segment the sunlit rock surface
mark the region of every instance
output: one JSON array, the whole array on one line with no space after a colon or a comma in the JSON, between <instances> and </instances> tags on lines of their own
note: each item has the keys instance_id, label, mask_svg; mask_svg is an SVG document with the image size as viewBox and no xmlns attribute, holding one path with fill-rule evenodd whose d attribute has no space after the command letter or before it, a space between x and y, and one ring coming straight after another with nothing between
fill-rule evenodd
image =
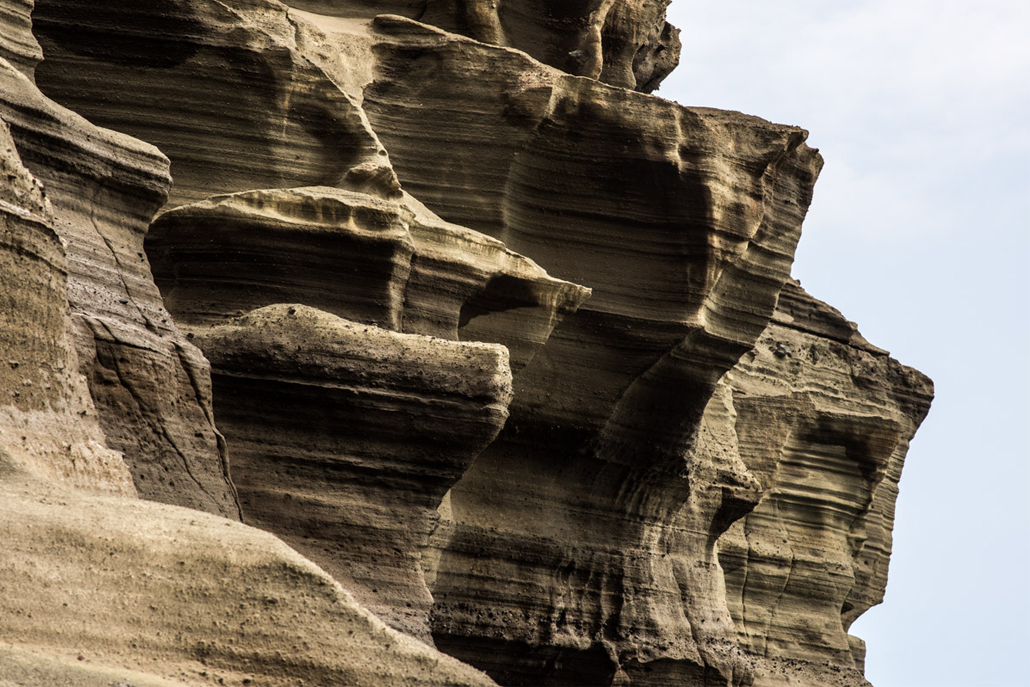
<instances>
[{"instance_id":1,"label":"sunlit rock surface","mask_svg":"<svg viewBox=\"0 0 1030 687\"><path fill-rule=\"evenodd\" d=\"M498 240L442 221L413 201L387 188L377 195L318 187L280 191L272 190L222 196L164 213L154 224L147 244L170 309L213 363L215 405L233 457L233 476L240 493L245 520L275 532L328 569L368 606L396 626L431 642L428 619L431 602L421 563L442 497L504 426L511 397L511 373L525 366L556 324L590 293L581 287L549 278L537 265L505 249ZM508 345L460 342L470 337Z\"/></svg>"},{"instance_id":2,"label":"sunlit rock surface","mask_svg":"<svg viewBox=\"0 0 1030 687\"><path fill-rule=\"evenodd\" d=\"M884 596L898 483L906 450L933 397L931 382L863 339L854 325L789 279L793 256L822 162L803 130L732 112L686 107L648 95L679 58L663 0L548 3L464 0L165 0L137 3L38 0L33 15L27 0L0 0L0 118L0 163L0 263L5 267L0 318L0 482L6 494L0 522L8 565L1 569L0 678L26 684L383 684L865 686L863 641L847 633L853 621Z\"/></svg>"}]
</instances>

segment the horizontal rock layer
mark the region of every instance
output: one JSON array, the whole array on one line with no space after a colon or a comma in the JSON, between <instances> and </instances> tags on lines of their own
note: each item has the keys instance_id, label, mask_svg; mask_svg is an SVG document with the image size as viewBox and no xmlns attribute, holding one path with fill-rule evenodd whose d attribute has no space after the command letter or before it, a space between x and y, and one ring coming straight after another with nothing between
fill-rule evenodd
<instances>
[{"instance_id":1,"label":"horizontal rock layer","mask_svg":"<svg viewBox=\"0 0 1030 687\"><path fill-rule=\"evenodd\" d=\"M549 336L551 329L589 293L586 289L550 278L533 263L505 249L499 241L440 220L409 198L382 188L379 195L317 187L300 189L258 191L219 197L166 212L155 223L147 243L170 307L213 363L215 408L233 454L235 483L240 491L246 521L273 531L322 564L391 624L430 641L427 616L431 602L420 563L442 497L504 425L511 392L508 350L499 346L455 341L470 336L507 343L520 370Z\"/></svg>"},{"instance_id":2,"label":"horizontal rock layer","mask_svg":"<svg viewBox=\"0 0 1030 687\"><path fill-rule=\"evenodd\" d=\"M318 562L389 623L482 668L503 684L762 685L864 685L862 641L847 634L853 619L882 598L898 477L906 448L932 397L931 383L864 340L852 324L789 281L790 264L822 158L804 144L806 132L735 113L684 107L645 95L674 63L678 44L660 1L575 2L557 9L524 1L164 0L131 8L110 1L39 0L34 19L47 59L35 70L46 93L97 122L158 145L172 166L152 147L94 127L41 97L30 80L38 56L24 0L0 0L0 65L7 65L0 115L12 124L0 259L34 291L6 288L4 351L29 352L43 364L0 372L0 438L0 480L13 496L4 538L13 542L9 605L0 676L14 680L30 669L87 680L323 682L481 684L482 676L384 629L315 569L238 523L220 538L210 517L151 504L60 495L61 506L22 473L130 494L121 450L142 496L233 515L238 484L246 520L272 531ZM57 626L52 592L39 620L17 612L28 566L66 559L69 584L95 590L94 616ZM146 535L130 549L121 520L149 523L176 541ZM67 659L81 645L97 651L97 665ZM148 254L166 304L185 336L163 308L149 271ZM311 606L315 587L334 589L327 604ZM34 340L29 322L39 314L49 336ZM242 568L246 589L220 574ZM126 623L136 628L136 647L121 639ZM51 217L32 179L49 189ZM94 450L67 456L65 444Z\"/></svg>"},{"instance_id":3,"label":"horizontal rock layer","mask_svg":"<svg viewBox=\"0 0 1030 687\"><path fill-rule=\"evenodd\" d=\"M233 452L233 474L247 522L275 533L320 564L367 606L390 624L428 641L429 597L420 563L442 497L504 424L511 395L511 378L505 348L496 345L442 341L431 337L400 334L348 321L304 306L278 305L256 310L233 324L205 329L195 338L211 361L219 423Z\"/></svg>"},{"instance_id":4,"label":"horizontal rock layer","mask_svg":"<svg viewBox=\"0 0 1030 687\"><path fill-rule=\"evenodd\" d=\"M125 8L124 3L107 0L38 0L33 20L48 57L37 76L44 91L94 121L156 145L171 159L175 182L168 202L178 204L201 200L213 194L267 188L337 184L350 167L387 158L357 104L317 62L317 43L311 56L302 50L318 37L307 34L278 2L240 2L230 6L214 0L163 0Z\"/></svg>"},{"instance_id":5,"label":"horizontal rock layer","mask_svg":"<svg viewBox=\"0 0 1030 687\"><path fill-rule=\"evenodd\" d=\"M907 445L929 408L934 387L923 375L894 361L885 352L869 345L839 313L809 296L796 285L788 283L775 318L752 351L727 376L723 383L731 390L735 442L721 442L736 451L762 486L762 499L752 512L734 524L718 542L719 559L726 573L727 596L744 648L768 662L766 673L776 674L800 660L828 668L829 676L808 680L813 684L833 684L840 670L860 683L864 651L859 640L846 634L851 623L870 607L882 601L889 559L897 486Z\"/></svg>"},{"instance_id":6,"label":"horizontal rock layer","mask_svg":"<svg viewBox=\"0 0 1030 687\"><path fill-rule=\"evenodd\" d=\"M578 0L556 4L532 0L427 0L425 12L416 18L424 22L486 42L520 49L540 61L574 75L591 77L616 86L648 92L655 90L661 82L678 64L680 47L677 29L664 21L669 0Z\"/></svg>"},{"instance_id":7,"label":"horizontal rock layer","mask_svg":"<svg viewBox=\"0 0 1030 687\"><path fill-rule=\"evenodd\" d=\"M158 281L177 320L193 324L218 324L251 310L276 303L301 303L350 319L396 331L444 338L497 342L508 346L515 370L525 366L561 319L589 297L589 289L551 278L537 264L507 249L500 241L439 219L415 200L398 192L363 183L360 167L346 178L368 193L323 187L255 191L218 197L163 213L154 223L146 243Z\"/></svg>"},{"instance_id":8,"label":"horizontal rock layer","mask_svg":"<svg viewBox=\"0 0 1030 687\"><path fill-rule=\"evenodd\" d=\"M227 472L224 453L211 415L210 390L206 361L176 328L155 287L143 249L143 235L156 210L164 203L169 183L167 160L154 148L123 135L98 128L43 96L27 76L0 60L0 118L7 122L25 167L45 186L53 211L53 228L67 248L66 300L72 317L79 369L85 375L107 447L123 453L139 492L146 497L239 517ZM55 338L64 334L50 330Z\"/></svg>"}]
</instances>

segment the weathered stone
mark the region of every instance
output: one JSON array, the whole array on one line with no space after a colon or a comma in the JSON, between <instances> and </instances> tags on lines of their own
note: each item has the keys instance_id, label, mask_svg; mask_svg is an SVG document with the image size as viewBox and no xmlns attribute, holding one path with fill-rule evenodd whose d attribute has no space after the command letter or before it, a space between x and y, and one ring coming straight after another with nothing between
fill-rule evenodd
<instances>
[{"instance_id":1,"label":"weathered stone","mask_svg":"<svg viewBox=\"0 0 1030 687\"><path fill-rule=\"evenodd\" d=\"M215 510L190 483L143 488L138 469L196 467L231 500L211 415L207 363L166 317L142 255L144 244L170 312L214 362L214 413L227 435L246 517L312 557L388 622L486 670L502 684L863 686L864 646L847 632L854 619L883 597L898 477L906 448L932 397L930 382L863 339L857 327L789 281L790 264L822 158L804 144L806 132L735 113L684 107L646 95L675 62L676 38L659 0L565 3L390 0L166 0L129 7L126 3L40 0L37 16L47 60L36 70L47 93L100 123L158 144L172 161L171 201L143 245L142 232L167 193L166 161L154 149L92 126L41 98L28 79L38 58L23 0L0 0L0 64L7 65L0 109L27 170L8 154L13 183L0 188L0 260L10 270L0 347L40 357L29 381L49 379L55 396L0 397L0 464L11 513L1 537L14 542L0 636L19 645L0 649L0 677L20 680L27 670L93 682L241 681L394 684L473 684L482 677L382 629L340 591L325 605L317 589L338 588L263 536L232 522L219 537L210 517L152 504L87 497L24 482L26 473L89 488L117 485L118 455L101 446L70 470L58 437L99 438L125 454L144 496ZM19 571L56 568L61 559L72 587L94 590L93 614L58 623L52 590L32 618L18 611L40 593ZM28 412L54 428L20 438ZM98 653L96 669L68 658L80 645ZM0 392L17 391L23 372L0 372ZM29 173L47 184L54 220L47 215ZM59 336L66 321L79 322L77 352ZM127 555L130 522L153 527ZM53 371L85 370L98 413L93 420L82 378ZM39 316L48 338L32 339L31 320ZM130 625L143 644L126 644L121 632ZM68 241L66 263L49 227Z\"/></svg>"},{"instance_id":2,"label":"weathered stone","mask_svg":"<svg viewBox=\"0 0 1030 687\"><path fill-rule=\"evenodd\" d=\"M74 327L79 370L86 376L107 447L122 452L141 496L239 517L220 440L211 416L210 389L206 361L175 326L160 300L143 251L143 236L152 217L165 200L169 182L167 161L157 149L115 132L102 130L44 97L24 74L0 59L0 118L7 122L25 167L44 185L54 213L53 228L67 247L67 298Z\"/></svg>"},{"instance_id":3,"label":"weathered stone","mask_svg":"<svg viewBox=\"0 0 1030 687\"><path fill-rule=\"evenodd\" d=\"M31 14L34 0L7 0L0 10L0 59L5 60L31 79L35 68L42 57L41 49L32 32Z\"/></svg>"},{"instance_id":4,"label":"weathered stone","mask_svg":"<svg viewBox=\"0 0 1030 687\"><path fill-rule=\"evenodd\" d=\"M372 161L388 163L354 96L341 90L341 74L329 74L317 64L321 34L308 23L293 19L288 8L273 0L252 0L227 4L213 0L163 0L129 6L112 0L38 0L34 18L48 60L38 70L39 83L47 94L95 122L154 144L170 158L175 182L168 201L174 205L202 200L214 194L255 189L337 184L351 167ZM349 64L345 69L361 72L360 65Z\"/></svg>"},{"instance_id":5,"label":"weathered stone","mask_svg":"<svg viewBox=\"0 0 1030 687\"><path fill-rule=\"evenodd\" d=\"M396 333L348 321L304 306L283 304L255 310L236 323L199 331L196 339L212 362L218 420L233 452L233 473L247 522L275 533L320 564L356 596L357 600L394 626L429 642L428 615L431 603L420 562L435 523L440 500L505 423L511 390L506 349L494 344L446 342L434 338Z\"/></svg>"},{"instance_id":6,"label":"weathered stone","mask_svg":"<svg viewBox=\"0 0 1030 687\"><path fill-rule=\"evenodd\" d=\"M775 318L757 344L723 380L732 410L733 441L712 444L710 451L733 449L761 484L763 497L753 511L734 524L718 542L719 558L726 573L727 595L742 646L758 658L758 684L779 684L771 677L802 660L817 674L822 668L835 679L807 677L808 684L835 684L846 674L857 684L865 684L861 677L863 658L860 641L846 634L851 623L870 607L881 602L886 581L898 479L909 442L929 408L934 389L928 379L865 342L853 324L791 283L787 285Z\"/></svg>"},{"instance_id":7,"label":"weathered stone","mask_svg":"<svg viewBox=\"0 0 1030 687\"><path fill-rule=\"evenodd\" d=\"M179 685L293 685L492 686L486 676L386 626L360 606L336 581L270 534L209 514L138 500L85 495L18 479L0 480L0 537L5 549L0 574L0 636L0 679L31 687L52 687L57 684L162 686Z\"/></svg>"},{"instance_id":8,"label":"weathered stone","mask_svg":"<svg viewBox=\"0 0 1030 687\"><path fill-rule=\"evenodd\" d=\"M524 51L539 61L574 75L591 77L616 86L648 92L653 91L678 63L680 46L677 29L664 21L669 0L579 0L551 4L540 0L428 0L425 12L415 19L489 43L516 48Z\"/></svg>"},{"instance_id":9,"label":"weathered stone","mask_svg":"<svg viewBox=\"0 0 1030 687\"><path fill-rule=\"evenodd\" d=\"M353 320L397 331L445 338L503 343L511 350L513 368L520 371L547 340L555 326L589 296L589 289L549 277L539 266L490 237L441 220L414 199L388 191L374 194L322 187L256 191L218 197L163 213L154 223L146 245L167 302L178 321L190 324L221 324L250 310L277 303L301 303ZM348 175L362 191L377 190L362 182L360 173Z\"/></svg>"},{"instance_id":10,"label":"weathered stone","mask_svg":"<svg viewBox=\"0 0 1030 687\"><path fill-rule=\"evenodd\" d=\"M605 683L631 674L635 684L661 684L660 673L735 683L750 674L724 600L714 542L726 527L758 501L758 484L740 461L701 461L694 451L702 415L720 377L752 346L769 321L790 265L821 158L804 144L805 132L730 113L692 109L550 70L516 52L468 41L401 19L380 18L377 75L364 100L371 121L389 150L402 184L443 215L497 236L514 249L534 255L549 272L593 288L593 297L566 320L517 379L511 418L500 438L486 450L449 494L437 540L440 559L431 587L435 597L434 634L440 647L483 668L501 682ZM688 566L668 554L675 549L691 551ZM446 134L457 124L466 135L457 141Z\"/></svg>"},{"instance_id":11,"label":"weathered stone","mask_svg":"<svg viewBox=\"0 0 1030 687\"><path fill-rule=\"evenodd\" d=\"M79 374L77 356L72 342L71 319L67 301L67 263L63 241L53 229L53 214L42 185L23 165L6 123L0 118L0 336L0 464L0 470L21 470L80 488L136 496L132 481L121 455L107 448L84 378ZM8 68L0 57L0 68Z\"/></svg>"},{"instance_id":12,"label":"weathered stone","mask_svg":"<svg viewBox=\"0 0 1030 687\"><path fill-rule=\"evenodd\" d=\"M420 562L442 498L504 424L511 395L507 348L456 341L470 336L507 343L521 369L546 340L554 326L587 296L588 290L550 278L533 263L505 249L498 240L444 222L411 199L387 190L379 196L323 187L250 192L220 197L166 212L155 223L147 243L170 308L213 362L216 412L233 454L233 475L241 496L245 520L276 533L323 565L370 607L394 625L429 641L428 613L431 603Z\"/></svg>"}]
</instances>

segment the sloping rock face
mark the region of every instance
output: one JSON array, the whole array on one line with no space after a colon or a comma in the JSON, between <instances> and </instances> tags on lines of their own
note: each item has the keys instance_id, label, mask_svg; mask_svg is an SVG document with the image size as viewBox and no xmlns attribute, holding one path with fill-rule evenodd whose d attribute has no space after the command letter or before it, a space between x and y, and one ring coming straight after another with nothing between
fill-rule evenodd
<instances>
[{"instance_id":1,"label":"sloping rock face","mask_svg":"<svg viewBox=\"0 0 1030 687\"><path fill-rule=\"evenodd\" d=\"M863 339L854 325L790 280L791 263L822 161L801 130L733 112L685 107L647 95L675 64L679 47L662 0L596 0L567 3L461 0L163 0L135 5L104 0L0 0L0 263L4 268L0 321L0 533L9 559L0 570L0 679L37 684L63 680L86 684L677 685L863 685L863 642L847 633L854 618L883 599L898 482L907 446L931 404L932 383Z\"/></svg>"},{"instance_id":2,"label":"sloping rock face","mask_svg":"<svg viewBox=\"0 0 1030 687\"><path fill-rule=\"evenodd\" d=\"M44 97L29 78L6 60L0 63L0 117L7 125L26 169L45 187L53 213L53 229L66 249L66 301L71 313L79 369L86 377L107 446L123 453L139 492L148 498L238 517L239 512L228 476L224 448L213 423L206 361L176 328L155 287L143 249L143 236L155 211L165 202L169 182L166 160L155 148L111 131L102 130ZM23 33L22 45L30 45L31 34Z\"/></svg>"}]
</instances>

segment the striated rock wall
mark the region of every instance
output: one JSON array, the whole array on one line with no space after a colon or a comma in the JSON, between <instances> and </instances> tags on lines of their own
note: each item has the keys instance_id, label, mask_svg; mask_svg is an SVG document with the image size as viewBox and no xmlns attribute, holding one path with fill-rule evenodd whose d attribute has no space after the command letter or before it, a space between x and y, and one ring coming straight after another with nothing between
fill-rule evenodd
<instances>
[{"instance_id":1,"label":"striated rock wall","mask_svg":"<svg viewBox=\"0 0 1030 687\"><path fill-rule=\"evenodd\" d=\"M221 439L213 423L205 360L175 327L152 280L143 247L143 236L155 211L165 202L169 182L166 159L155 148L112 131L102 130L43 96L28 77L6 61L0 62L0 118L5 122L26 169L44 186L53 212L53 229L64 245L67 262L66 299L71 315L79 368L86 379L108 447L123 453L138 490L147 497L228 515L238 514Z\"/></svg>"},{"instance_id":2,"label":"striated rock wall","mask_svg":"<svg viewBox=\"0 0 1030 687\"><path fill-rule=\"evenodd\" d=\"M803 130L732 112L687 107L647 95L676 64L679 43L661 0L609 0L558 4L523 1L173 0L145 3L0 0L0 266L0 486L5 490L0 529L10 560L1 570L0 678L22 682L169 684L727 685L863 685L864 644L847 629L884 594L897 487L906 450L933 397L931 382L861 338L855 325L790 280L791 263L822 161Z\"/></svg>"}]
</instances>

